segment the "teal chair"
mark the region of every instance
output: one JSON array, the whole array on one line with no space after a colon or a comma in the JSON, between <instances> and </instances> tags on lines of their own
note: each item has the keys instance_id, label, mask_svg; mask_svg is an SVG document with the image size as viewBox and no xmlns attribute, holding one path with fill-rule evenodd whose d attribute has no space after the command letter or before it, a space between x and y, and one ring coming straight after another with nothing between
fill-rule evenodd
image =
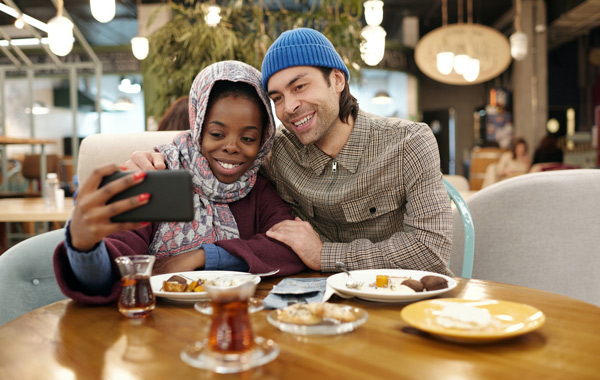
<instances>
[{"instance_id":1,"label":"teal chair","mask_svg":"<svg viewBox=\"0 0 600 380\"><path fill-rule=\"evenodd\" d=\"M59 289L54 273L52 261L54 249L65 238L65 232L63 228L40 234L20 242L9 249L0 256L0 326L17 317L35 309L66 298Z\"/></svg>"},{"instance_id":2,"label":"teal chair","mask_svg":"<svg viewBox=\"0 0 600 380\"><path fill-rule=\"evenodd\" d=\"M453 185L451 185L444 177L443 181L449 196L456 206L462 218L464 231L464 253L461 277L466 278L471 278L472 274L474 258L474 250L475 238L473 221L468 207L465 201Z\"/></svg>"}]
</instances>

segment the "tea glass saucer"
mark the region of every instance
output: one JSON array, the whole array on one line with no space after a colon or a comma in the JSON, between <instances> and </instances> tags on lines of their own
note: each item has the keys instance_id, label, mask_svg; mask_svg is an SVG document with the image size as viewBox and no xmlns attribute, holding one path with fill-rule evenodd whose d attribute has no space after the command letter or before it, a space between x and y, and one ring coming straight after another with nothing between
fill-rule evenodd
<instances>
[{"instance_id":1,"label":"tea glass saucer","mask_svg":"<svg viewBox=\"0 0 600 380\"><path fill-rule=\"evenodd\" d=\"M279 353L279 348L273 340L260 337L256 337L254 347L247 352L239 354L235 353L227 354L216 352L210 349L207 340L195 342L185 347L180 356L183 361L192 367L209 370L220 374L237 373L245 371L268 363L275 359Z\"/></svg>"}]
</instances>

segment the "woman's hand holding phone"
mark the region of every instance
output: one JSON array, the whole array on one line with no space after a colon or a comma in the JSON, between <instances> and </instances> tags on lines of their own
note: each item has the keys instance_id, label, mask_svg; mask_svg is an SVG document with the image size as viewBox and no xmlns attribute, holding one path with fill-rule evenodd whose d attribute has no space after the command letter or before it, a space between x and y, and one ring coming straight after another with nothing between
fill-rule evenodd
<instances>
[{"instance_id":1,"label":"woman's hand holding phone","mask_svg":"<svg viewBox=\"0 0 600 380\"><path fill-rule=\"evenodd\" d=\"M126 175L101 187L101 183L105 177L120 171L120 166L110 164L95 169L87 180L81 184L77 194L76 203L71 219L70 225L71 243L76 250L84 252L92 249L106 236L121 231L139 228L147 224L147 222L133 222L113 223L110 218L127 211L139 207L148 203L150 199L150 194L144 193L111 203L107 202L116 195L131 187L143 183L147 173L140 171Z\"/></svg>"}]
</instances>

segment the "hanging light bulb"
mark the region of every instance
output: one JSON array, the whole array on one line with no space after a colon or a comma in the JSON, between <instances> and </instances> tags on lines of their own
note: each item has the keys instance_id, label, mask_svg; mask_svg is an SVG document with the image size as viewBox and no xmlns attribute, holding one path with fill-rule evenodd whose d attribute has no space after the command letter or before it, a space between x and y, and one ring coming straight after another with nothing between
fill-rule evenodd
<instances>
[{"instance_id":1,"label":"hanging light bulb","mask_svg":"<svg viewBox=\"0 0 600 380\"><path fill-rule=\"evenodd\" d=\"M370 1L365 1L364 5L365 11L365 19L368 25L373 26L377 26L381 24L383 17L383 1L373 0L368 0Z\"/></svg>"},{"instance_id":2,"label":"hanging light bulb","mask_svg":"<svg viewBox=\"0 0 600 380\"><path fill-rule=\"evenodd\" d=\"M48 37L50 50L55 54L59 56L66 56L72 50L73 44L73 23L68 19L62 16L57 15L48 22Z\"/></svg>"},{"instance_id":3,"label":"hanging light bulb","mask_svg":"<svg viewBox=\"0 0 600 380\"><path fill-rule=\"evenodd\" d=\"M14 23L14 26L19 29L23 29L25 23L24 22L22 15L18 16L20 17L17 17Z\"/></svg>"},{"instance_id":4,"label":"hanging light bulb","mask_svg":"<svg viewBox=\"0 0 600 380\"><path fill-rule=\"evenodd\" d=\"M528 45L528 38L526 34L521 31L520 27L521 5L521 0L517 0L515 6L516 8L514 26L516 31L509 37L510 45L510 49L511 55L515 60L520 61L524 59L527 55Z\"/></svg>"},{"instance_id":5,"label":"hanging light bulb","mask_svg":"<svg viewBox=\"0 0 600 380\"><path fill-rule=\"evenodd\" d=\"M220 13L221 9L218 5L212 5L208 7L208 12L205 17L206 24L212 27L218 25L221 19Z\"/></svg>"},{"instance_id":6,"label":"hanging light bulb","mask_svg":"<svg viewBox=\"0 0 600 380\"><path fill-rule=\"evenodd\" d=\"M458 54L454 56L454 70L457 74L461 75L465 72L467 63L469 62L470 58L468 55L464 54Z\"/></svg>"},{"instance_id":7,"label":"hanging light bulb","mask_svg":"<svg viewBox=\"0 0 600 380\"><path fill-rule=\"evenodd\" d=\"M367 26L362 29L361 35L364 39L360 46L361 56L364 62L371 66L375 66L382 60L385 53L385 42L386 32L381 26Z\"/></svg>"},{"instance_id":8,"label":"hanging light bulb","mask_svg":"<svg viewBox=\"0 0 600 380\"><path fill-rule=\"evenodd\" d=\"M114 17L116 12L116 7L115 0L90 0L90 7L92 15L97 21L104 23L111 21Z\"/></svg>"},{"instance_id":9,"label":"hanging light bulb","mask_svg":"<svg viewBox=\"0 0 600 380\"><path fill-rule=\"evenodd\" d=\"M526 34L522 32L514 32L509 38L511 55L515 60L519 61L523 60L527 56L528 46L528 39Z\"/></svg>"},{"instance_id":10,"label":"hanging light bulb","mask_svg":"<svg viewBox=\"0 0 600 380\"><path fill-rule=\"evenodd\" d=\"M472 82L476 80L478 78L480 70L480 63L479 59L474 58L470 58L465 64L463 75L463 78L468 82Z\"/></svg>"},{"instance_id":11,"label":"hanging light bulb","mask_svg":"<svg viewBox=\"0 0 600 380\"><path fill-rule=\"evenodd\" d=\"M138 36L131 39L132 51L136 59L140 60L144 60L148 56L149 50L149 42L147 38Z\"/></svg>"},{"instance_id":12,"label":"hanging light bulb","mask_svg":"<svg viewBox=\"0 0 600 380\"><path fill-rule=\"evenodd\" d=\"M450 51L445 51L437 54L437 68L440 73L444 75L449 75L452 71L454 64L454 53Z\"/></svg>"}]
</instances>

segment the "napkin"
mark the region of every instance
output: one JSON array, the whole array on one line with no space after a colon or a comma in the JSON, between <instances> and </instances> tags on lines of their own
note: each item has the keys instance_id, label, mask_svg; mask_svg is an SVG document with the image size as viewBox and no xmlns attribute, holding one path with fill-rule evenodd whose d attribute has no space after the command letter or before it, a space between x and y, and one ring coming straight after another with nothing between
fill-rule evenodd
<instances>
[{"instance_id":1,"label":"napkin","mask_svg":"<svg viewBox=\"0 0 600 380\"><path fill-rule=\"evenodd\" d=\"M265 309L282 309L293 303L303 303L322 302L327 285L327 277L319 277L315 278L284 278L279 284L275 286L263 301Z\"/></svg>"}]
</instances>

